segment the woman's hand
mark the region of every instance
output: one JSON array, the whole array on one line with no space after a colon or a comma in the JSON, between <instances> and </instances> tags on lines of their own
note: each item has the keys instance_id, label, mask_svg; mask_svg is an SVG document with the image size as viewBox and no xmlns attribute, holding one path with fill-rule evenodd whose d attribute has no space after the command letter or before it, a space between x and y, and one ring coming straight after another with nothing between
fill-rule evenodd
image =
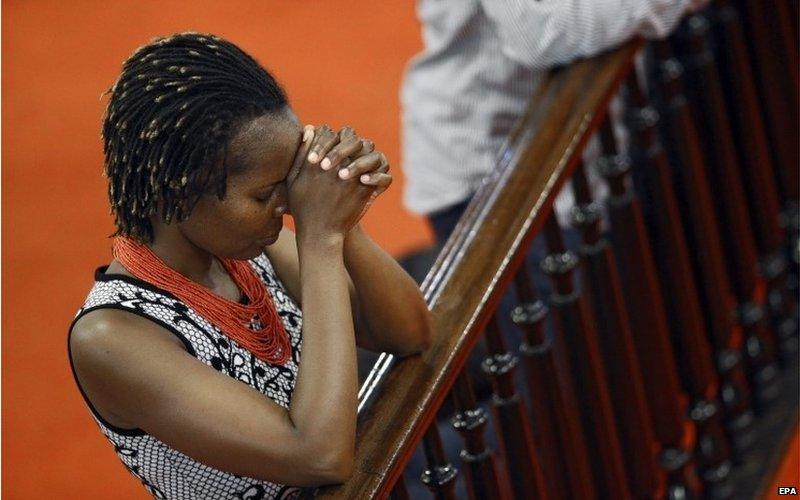
<instances>
[{"instance_id":1,"label":"woman's hand","mask_svg":"<svg viewBox=\"0 0 800 500\"><path fill-rule=\"evenodd\" d=\"M290 187L302 168L307 168L312 164L318 164L322 171L336 172L339 178L346 181L351 180L366 187L371 187L369 198L351 226L358 222L376 198L391 185L392 177L388 172L390 167L384 154L374 150L374 143L367 139L359 137L351 127L345 127L335 134L328 126L314 127L308 124L304 129L304 140L297 154L295 167L289 177L288 183Z\"/></svg>"},{"instance_id":2,"label":"woman's hand","mask_svg":"<svg viewBox=\"0 0 800 500\"><path fill-rule=\"evenodd\" d=\"M307 126L304 130L304 136L287 179L289 209L296 221L298 236L313 233L314 237L346 234L358 221L365 211L376 187L369 184L342 178L334 168L322 169L312 163L318 163L322 155L326 154L340 143L340 134L336 134L328 126L322 126L315 129ZM346 141L347 149L337 148L340 152L361 151L362 143L358 143L356 148L348 134L344 134ZM383 183L381 178L374 182Z\"/></svg>"},{"instance_id":3,"label":"woman's hand","mask_svg":"<svg viewBox=\"0 0 800 500\"><path fill-rule=\"evenodd\" d=\"M351 127L345 127L337 134L338 142L317 143L309 154L309 162L318 163L323 170L329 170L338 169L338 175L343 179L358 178L361 184L375 186L375 197L386 190L392 182L392 177L388 172L390 167L384 154L374 150L374 143L368 139L359 137Z\"/></svg>"},{"instance_id":4,"label":"woman's hand","mask_svg":"<svg viewBox=\"0 0 800 500\"><path fill-rule=\"evenodd\" d=\"M338 174L341 179L357 179L362 184L375 187L359 219L366 212L376 198L391 185L393 178L388 172L390 167L385 155L381 152L375 151L374 144L371 140L359 137L351 127L345 127L331 140L316 142L309 152L309 162L318 164L324 170L338 170Z\"/></svg>"}]
</instances>

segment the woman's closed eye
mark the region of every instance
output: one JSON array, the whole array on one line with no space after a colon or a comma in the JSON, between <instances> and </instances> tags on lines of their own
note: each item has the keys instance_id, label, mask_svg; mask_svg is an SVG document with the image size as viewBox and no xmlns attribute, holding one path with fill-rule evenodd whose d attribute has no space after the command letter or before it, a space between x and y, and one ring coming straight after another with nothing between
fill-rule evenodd
<instances>
[{"instance_id":1,"label":"woman's closed eye","mask_svg":"<svg viewBox=\"0 0 800 500\"><path fill-rule=\"evenodd\" d=\"M268 185L264 185L254 190L253 196L257 203L265 203L276 197L276 193L282 192L286 184L286 178L282 180Z\"/></svg>"}]
</instances>

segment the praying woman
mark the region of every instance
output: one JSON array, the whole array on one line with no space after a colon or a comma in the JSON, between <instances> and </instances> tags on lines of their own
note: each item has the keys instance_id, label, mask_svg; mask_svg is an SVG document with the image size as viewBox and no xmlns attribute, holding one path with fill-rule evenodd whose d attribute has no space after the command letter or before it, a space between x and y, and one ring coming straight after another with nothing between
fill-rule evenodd
<instances>
[{"instance_id":1,"label":"praying woman","mask_svg":"<svg viewBox=\"0 0 800 500\"><path fill-rule=\"evenodd\" d=\"M112 87L102 127L108 195L115 224L111 263L95 270L93 285L69 328L68 353L75 381L94 419L125 467L156 499L295 498L303 488L344 482L353 472L358 384L355 347L402 356L415 355L429 346L431 331L427 307L414 280L359 227L359 220L392 181L386 157L351 128L302 127L275 78L236 45L210 34L184 33L154 40L132 53ZM283 226L283 217L292 216L296 233Z\"/></svg>"}]
</instances>

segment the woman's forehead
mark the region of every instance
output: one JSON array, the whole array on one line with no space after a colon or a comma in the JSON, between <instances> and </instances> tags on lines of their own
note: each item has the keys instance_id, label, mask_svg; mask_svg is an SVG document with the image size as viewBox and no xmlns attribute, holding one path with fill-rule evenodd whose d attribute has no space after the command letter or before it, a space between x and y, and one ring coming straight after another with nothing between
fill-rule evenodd
<instances>
[{"instance_id":1,"label":"woman's forehead","mask_svg":"<svg viewBox=\"0 0 800 500\"><path fill-rule=\"evenodd\" d=\"M249 177L251 181L266 181L272 179L279 181L287 174L300 142L301 136L301 127L293 115L281 113L276 115L265 115L246 122L242 125L232 139L228 148L226 161L235 171L245 177Z\"/></svg>"}]
</instances>

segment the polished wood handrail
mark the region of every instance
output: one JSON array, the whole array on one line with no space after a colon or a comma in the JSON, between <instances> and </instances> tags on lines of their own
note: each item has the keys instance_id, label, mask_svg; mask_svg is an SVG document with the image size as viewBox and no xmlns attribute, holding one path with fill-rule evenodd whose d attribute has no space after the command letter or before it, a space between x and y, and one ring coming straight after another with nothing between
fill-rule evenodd
<instances>
[{"instance_id":1,"label":"polished wood handrail","mask_svg":"<svg viewBox=\"0 0 800 500\"><path fill-rule=\"evenodd\" d=\"M397 362L390 356L383 356L369 379L370 390L361 390L355 472L345 484L318 490L317 496L331 498L385 498L388 494L445 398L530 244L552 211L555 197L578 163L584 144L605 117L609 102L632 67L633 57L643 44L639 39L612 52L573 64L548 76L532 98L524 116L500 152L497 167L478 191L422 286L432 316L435 335L432 346L423 355L406 358Z\"/></svg>"}]
</instances>

